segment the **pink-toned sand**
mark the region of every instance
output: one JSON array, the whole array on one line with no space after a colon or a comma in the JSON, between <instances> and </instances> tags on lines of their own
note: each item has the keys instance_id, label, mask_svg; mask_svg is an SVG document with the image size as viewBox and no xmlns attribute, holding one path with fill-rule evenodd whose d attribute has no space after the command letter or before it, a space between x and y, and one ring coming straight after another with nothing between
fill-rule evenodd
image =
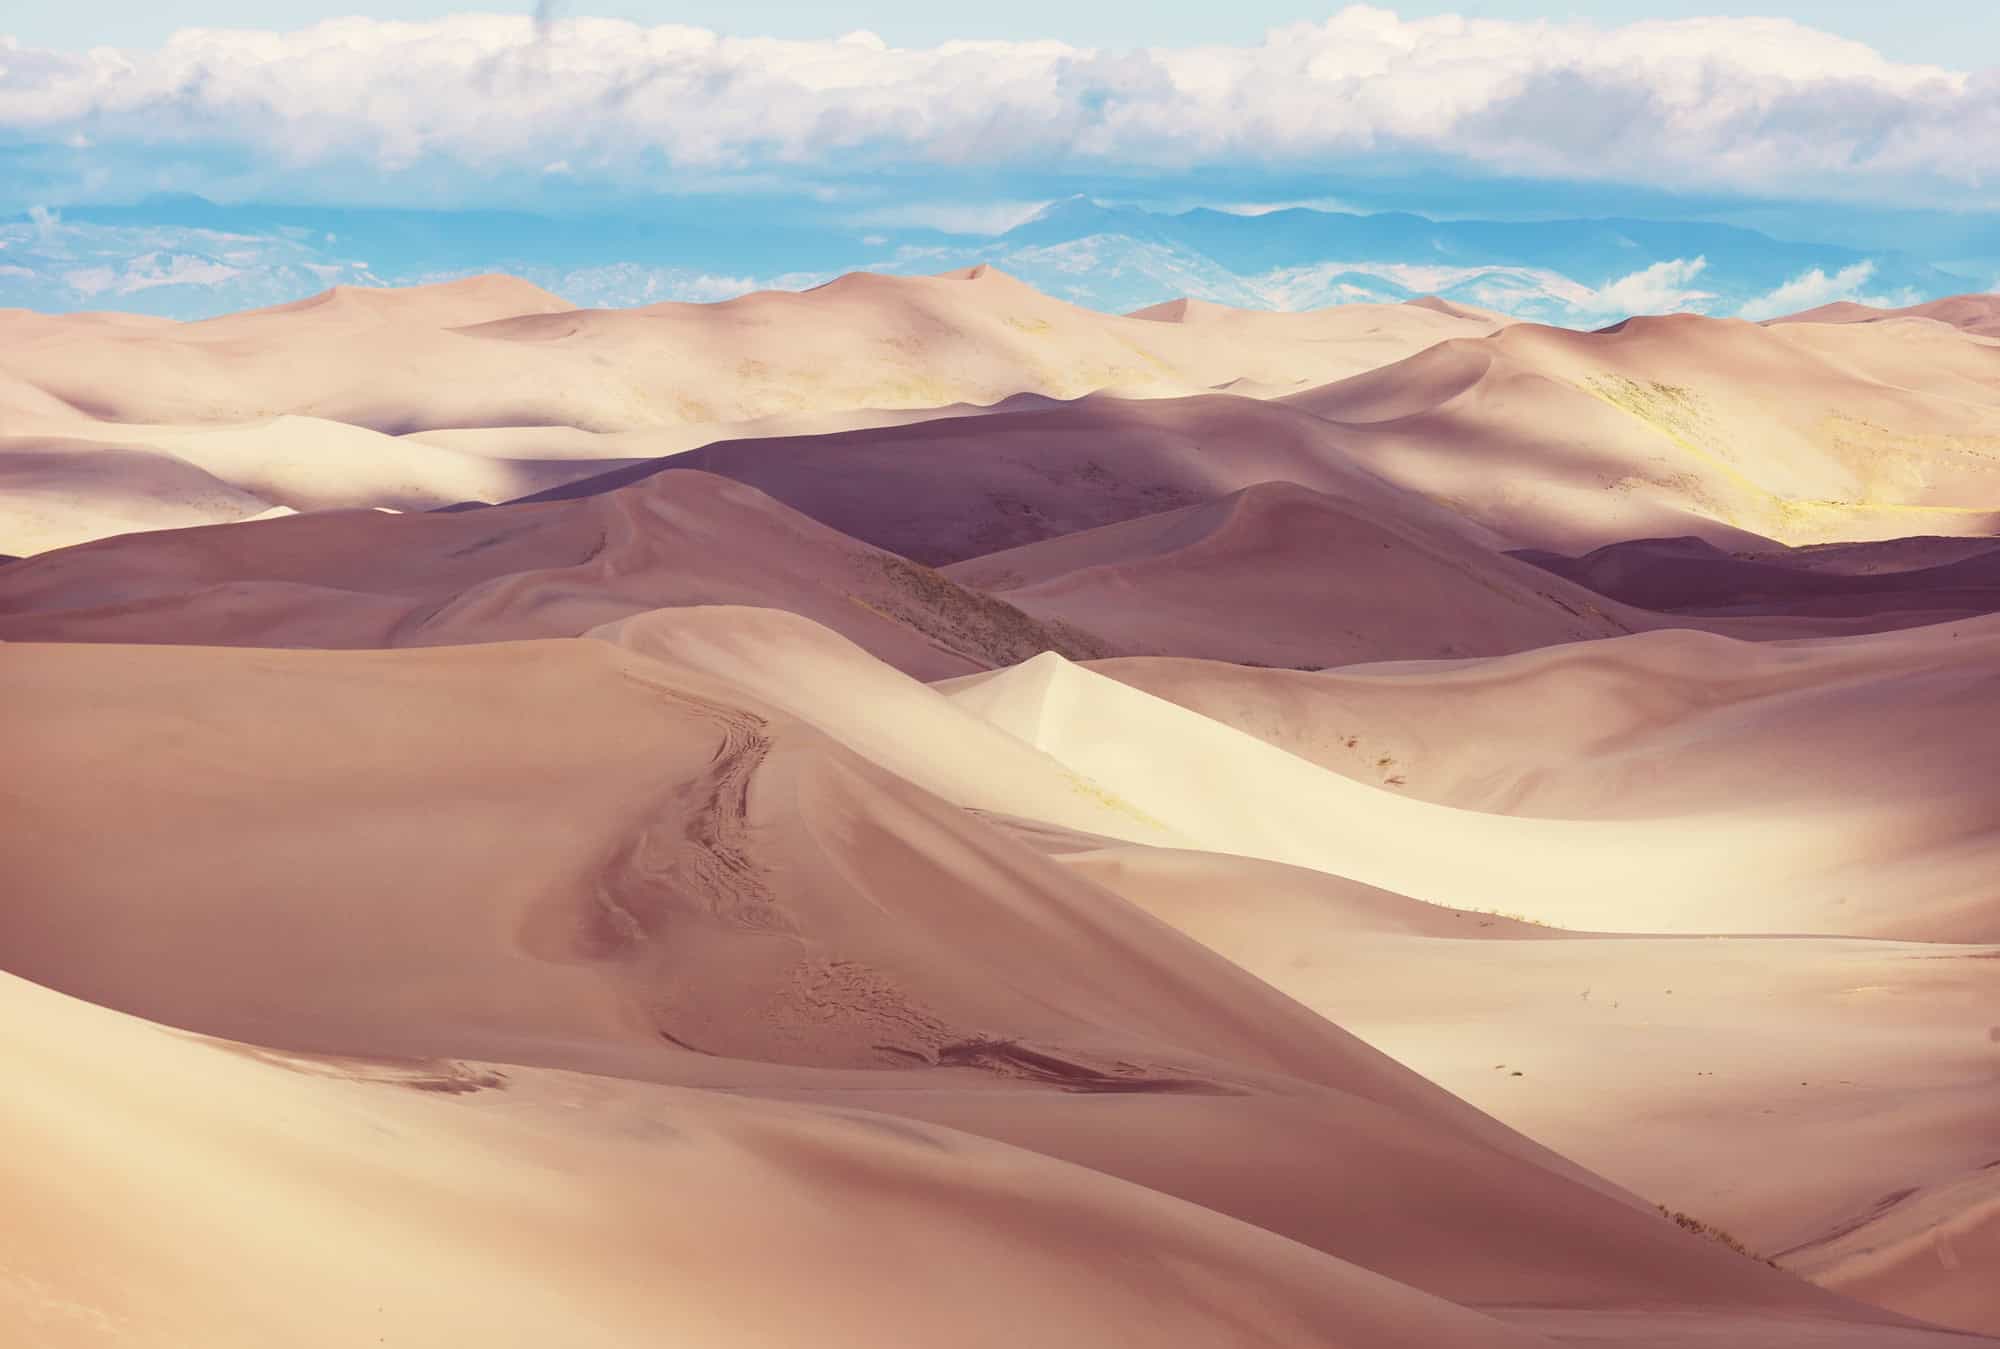
<instances>
[{"instance_id":1,"label":"pink-toned sand","mask_svg":"<svg viewBox=\"0 0 2000 1349\"><path fill-rule=\"evenodd\" d=\"M620 313L580 310L507 277L313 300L190 326L116 316L0 315L0 516L31 557L0 565L0 1073L0 1344L70 1346L1340 1346L1344 1349L1942 1349L2000 1342L2000 844L1998 587L2000 369L1969 305L1874 321L1647 319L1575 334L1433 303L1263 316L1176 301L1120 318L1086 314L985 270Z\"/></svg>"}]
</instances>

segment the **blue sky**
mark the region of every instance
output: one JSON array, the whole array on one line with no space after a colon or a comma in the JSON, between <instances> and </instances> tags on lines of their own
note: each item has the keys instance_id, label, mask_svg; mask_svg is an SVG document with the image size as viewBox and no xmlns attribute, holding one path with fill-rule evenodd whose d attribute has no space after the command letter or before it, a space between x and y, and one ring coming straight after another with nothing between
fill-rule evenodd
<instances>
[{"instance_id":1,"label":"blue sky","mask_svg":"<svg viewBox=\"0 0 2000 1349\"><path fill-rule=\"evenodd\" d=\"M687 23L736 34L810 38L869 28L896 45L931 44L954 38L1056 38L1081 45L1117 46L1251 41L1266 28L1329 15L1338 5L1303 5L1287 0L1234 0L1230 3L1128 3L1022 0L941 3L936 0L880 0L844 5L786 0L580 0L561 6L568 12L627 18L646 24ZM1785 17L1867 43L1891 58L1967 68L2000 65L2000 5L1970 0L1770 0L1750 6L1666 0L1602 0L1554 4L1517 0L1461 0L1456 4L1412 3L1391 6L1408 18L1448 13L1495 19L1583 19L1607 24L1720 15ZM0 31L37 46L154 45L180 26L227 26L287 29L350 13L389 19L427 19L472 9L508 10L509 6L429 0L325 4L325 0L201 0L163 5L156 0L7 0L0 4Z\"/></svg>"},{"instance_id":2,"label":"blue sky","mask_svg":"<svg viewBox=\"0 0 2000 1349\"><path fill-rule=\"evenodd\" d=\"M616 269L635 259L682 272L661 281L697 297L768 278L880 261L926 266L1072 197L1171 212L1201 205L1251 216L1285 206L1424 213L1434 220L1616 220L1586 235L1610 250L1589 277L1530 281L1571 309L1722 304L1745 312L1839 294L1890 294L1994 277L2000 260L2000 4L1831 0L1728 13L1662 0L1551 7L1513 0L1300 9L1287 0L1142 5L1013 0L967 5L895 0L845 7L752 0L601 0L593 13L559 0L470 14L434 0L380 0L368 14L343 16L318 0L198 0L171 8L132 0L1 1L0 286L55 286L28 303L92 303L106 275L167 294L195 274L278 290L400 257L405 273L467 264L481 246L561 272L564 284L656 293ZM1216 259L1129 216L1121 286L1167 287ZM1107 271L1085 235L1035 242L1046 220L1004 243L1008 262L1060 290ZM1306 259L1334 278L1367 263L1477 272L1490 261L1467 243L1390 221L1411 257ZM1246 254L1206 281L1211 293L1317 303L1286 278L1262 277L1288 227L1280 218ZM1630 221L1742 224L1786 242L1755 260L1715 231L1659 235ZM412 230L351 208L449 211ZM307 212L310 228L258 211L265 205Z\"/></svg>"}]
</instances>

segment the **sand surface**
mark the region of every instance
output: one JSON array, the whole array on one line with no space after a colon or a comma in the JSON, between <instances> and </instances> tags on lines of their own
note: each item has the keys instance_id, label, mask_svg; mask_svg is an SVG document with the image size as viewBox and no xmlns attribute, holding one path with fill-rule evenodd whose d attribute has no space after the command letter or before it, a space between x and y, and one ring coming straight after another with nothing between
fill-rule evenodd
<instances>
[{"instance_id":1,"label":"sand surface","mask_svg":"<svg viewBox=\"0 0 2000 1349\"><path fill-rule=\"evenodd\" d=\"M1339 1346L1343 1349L1938 1349L2000 1343L2000 717L2000 348L1977 296L1898 313L1823 311L1764 326L1676 315L1569 333L1432 301L1269 316L1174 300L1120 318L1075 309L981 269L632 311L585 311L508 277L322 297L208 322L0 313L0 553L0 660L0 1073L0 1343L42 1346L652 1345Z\"/></svg>"},{"instance_id":2,"label":"sand surface","mask_svg":"<svg viewBox=\"0 0 2000 1349\"><path fill-rule=\"evenodd\" d=\"M582 310L516 278L491 276L397 291L341 287L293 304L193 323L0 311L0 413L20 449L0 445L0 474L17 453L37 456L46 477L49 452L104 446L157 459L156 476L190 465L271 506L417 508L522 497L564 481L727 438L886 425L1041 398L1066 399L1105 389L1145 398L1229 388L1238 396L1283 394L1400 359L1446 338L1484 335L1506 324L1500 316L1411 305L1356 305L1288 316L1229 310L1201 324L1099 314L1049 298L1000 273L981 268L937 277L848 276L805 293L764 292L716 304L661 304L633 310ZM0 511L0 551L19 555L130 530L241 518L242 513L169 480L142 492L159 506L69 498L26 515Z\"/></svg>"}]
</instances>

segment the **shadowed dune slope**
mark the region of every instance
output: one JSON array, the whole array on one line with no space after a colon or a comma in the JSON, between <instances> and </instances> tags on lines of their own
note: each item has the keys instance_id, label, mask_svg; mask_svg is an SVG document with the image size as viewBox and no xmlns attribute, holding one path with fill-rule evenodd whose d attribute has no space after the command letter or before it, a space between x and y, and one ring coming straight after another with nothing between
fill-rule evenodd
<instances>
[{"instance_id":1,"label":"shadowed dune slope","mask_svg":"<svg viewBox=\"0 0 2000 1349\"><path fill-rule=\"evenodd\" d=\"M1209 503L1264 482L1294 483L1380 510L1413 515L1497 544L1501 538L1379 477L1344 453L1338 428L1282 404L1221 395L1173 400L1086 399L1059 408L824 436L727 442L552 489L534 499L565 499L612 490L673 466L698 468L742 481L841 531L935 567L1185 506Z\"/></svg>"},{"instance_id":2,"label":"shadowed dune slope","mask_svg":"<svg viewBox=\"0 0 2000 1349\"><path fill-rule=\"evenodd\" d=\"M823 436L712 443L683 461L746 482L852 535L938 566L1225 495L1268 480L1458 517L1470 537L1502 546L1574 553L1629 539L1691 535L1728 548L1911 536L2000 534L2000 346L1933 324L1893 332L1806 324L1774 329L1695 316L1636 319L1596 334L1517 324L1486 337L1445 340L1403 361L1272 402L1215 396L1143 403L1098 397L1052 411ZM670 460L572 483L548 495L581 495L630 482Z\"/></svg>"},{"instance_id":3,"label":"shadowed dune slope","mask_svg":"<svg viewBox=\"0 0 2000 1349\"><path fill-rule=\"evenodd\" d=\"M31 826L4 863L9 894L0 936L13 972L107 1007L205 1033L349 1061L293 1067L369 1080L362 1097L404 1102L472 1156L511 1162L512 1111L569 1174L604 1131L658 1150L664 1125L729 1132L709 1111L761 1124L757 1104L700 1103L500 1066L358 1062L388 1057L560 1068L837 1106L868 1141L902 1158L913 1131L861 1125L885 1114L945 1124L1092 1168L1098 1252L1108 1223L1217 1222L1241 1252L1316 1247L1266 1268L1270 1279L1300 1260L1358 1321L1308 1321L1304 1342L1371 1343L1377 1327L1502 1336L1485 1323L1322 1262L1329 1255L1453 1301L1544 1320L1564 1308L1667 1307L1728 1317L1782 1316L1796 1333L1866 1326L1894 1338L1887 1320L1676 1230L1646 1207L1496 1124L1097 885L784 716L673 666L606 642L555 642L367 653L21 645L0 668L15 762L6 808ZM226 1130L193 1182L246 1197L298 1173L290 1154ZM439 1220L423 1153L410 1160L413 1191L358 1195L351 1210L390 1224ZM625 1206L567 1205L559 1249L590 1251L625 1234ZM727 1151L697 1161L751 1240L766 1214ZM972 1185L984 1165L1041 1167L918 1129L939 1165ZM841 1133L824 1165L878 1195L910 1193L894 1170L840 1161ZM869 1230L938 1247L934 1218L890 1209ZM176 1088L174 1118L206 1132L209 1094ZM50 1004L103 1029L78 1036L139 1034L106 1013ZM634 1154L619 1153L607 1184L636 1196ZM477 1219L477 1229L534 1243L539 1226ZM217 1111L253 1132L273 1113L227 1105ZM1202 1205L1215 1219L1152 1196L1119 1198L1137 1185ZM92 1081L77 1061L37 1083ZM812 1167L773 1182L819 1193ZM88 755L68 732L84 717L94 726ZM657 1226L688 1209L646 1202ZM298 1088L353 1103L344 1085ZM792 1112L805 1134L836 1126ZM466 1212L450 1185L437 1203Z\"/></svg>"},{"instance_id":4,"label":"shadowed dune slope","mask_svg":"<svg viewBox=\"0 0 2000 1349\"><path fill-rule=\"evenodd\" d=\"M1285 393L1403 358L1437 341L1493 332L1504 320L1414 306L1350 306L1300 314L1231 313L1201 328L1077 309L983 267L939 277L848 276L805 293L763 292L724 302L585 312L513 278L489 277L395 291L341 287L293 304L186 324L105 316L0 312L0 404L10 435L77 451L99 445L179 459L273 505L302 509L374 506L413 509L518 498L579 477L731 437L830 432L1113 389L1139 397L1179 396L1223 387L1239 394ZM146 510L100 507L87 499L44 502L25 518L0 508L0 550L28 553L120 532L148 519ZM173 524L192 504L169 493L160 522ZM237 518L220 507L205 522Z\"/></svg>"},{"instance_id":5,"label":"shadowed dune slope","mask_svg":"<svg viewBox=\"0 0 2000 1349\"><path fill-rule=\"evenodd\" d=\"M1455 531L1373 510L1291 484L1270 483L1250 488L1223 500L1081 532L955 564L944 572L955 581L996 594L1037 617L1082 626L1127 650L1290 667L1321 667L1373 660L1487 655L1629 632L1657 621L1482 547Z\"/></svg>"},{"instance_id":6,"label":"shadowed dune slope","mask_svg":"<svg viewBox=\"0 0 2000 1349\"><path fill-rule=\"evenodd\" d=\"M571 636L633 613L673 605L739 602L786 609L812 617L909 673L935 678L1021 659L1046 649L1106 654L1089 636L1039 623L1001 601L959 587L927 569L835 533L743 486L701 473L675 471L620 492L577 501L461 513L326 512L252 524L124 536L36 557L0 570L0 636L13 640L188 642L278 646L373 647L491 641L546 635Z\"/></svg>"},{"instance_id":7,"label":"shadowed dune slope","mask_svg":"<svg viewBox=\"0 0 2000 1349\"><path fill-rule=\"evenodd\" d=\"M1514 556L1615 600L1655 611L1701 615L1769 615L1908 619L1912 622L1942 622L2000 610L2000 540L1989 538L1919 538L1729 552L1697 538L1636 540L1610 545L1576 558L1523 550Z\"/></svg>"}]
</instances>

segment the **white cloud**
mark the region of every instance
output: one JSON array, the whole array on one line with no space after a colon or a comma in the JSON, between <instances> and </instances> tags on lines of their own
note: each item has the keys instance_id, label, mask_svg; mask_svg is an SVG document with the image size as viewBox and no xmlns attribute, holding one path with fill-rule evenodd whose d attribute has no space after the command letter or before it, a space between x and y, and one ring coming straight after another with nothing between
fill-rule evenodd
<instances>
[{"instance_id":1,"label":"white cloud","mask_svg":"<svg viewBox=\"0 0 2000 1349\"><path fill-rule=\"evenodd\" d=\"M110 266L76 269L64 273L62 278L70 288L86 298L105 294L128 295L162 286L176 285L213 286L241 275L240 269L205 258L191 256L153 254L130 261L121 270Z\"/></svg>"},{"instance_id":2,"label":"white cloud","mask_svg":"<svg viewBox=\"0 0 2000 1349\"><path fill-rule=\"evenodd\" d=\"M1920 297L1911 291L1872 295L1864 294L1864 287L1876 276L1877 266L1872 260L1863 260L1830 274L1819 268L1810 269L1741 307L1737 316L1747 319L1760 320L1786 316L1839 301L1852 301L1878 307L1893 308L1916 303Z\"/></svg>"},{"instance_id":3,"label":"white cloud","mask_svg":"<svg viewBox=\"0 0 2000 1349\"><path fill-rule=\"evenodd\" d=\"M1706 257L1661 261L1597 288L1579 288L1579 292L1560 296L1575 311L1588 315L1627 316L1698 310L1708 301L1716 298L1714 293L1693 288L1691 284L1707 267Z\"/></svg>"},{"instance_id":4,"label":"white cloud","mask_svg":"<svg viewBox=\"0 0 2000 1349\"><path fill-rule=\"evenodd\" d=\"M1703 18L1622 25L1401 17L1358 5L1323 21L1274 30L1259 45L1102 52L1051 42L955 42L924 50L895 48L869 33L824 42L725 37L702 29L581 17L538 25L529 16L463 15L424 23L342 18L296 32L183 30L158 49L52 52L12 45L0 50L0 133L49 146L86 134L96 148L244 150L296 175L339 160L395 172L442 160L496 175L565 160L607 178L647 181L663 162L679 174L830 168L841 155L873 163L1159 167L1310 165L1425 154L1511 174L1645 180L1656 185L1871 195L1890 190L1968 205L2000 175L2000 70L1971 74L1889 61L1865 46L1784 20Z\"/></svg>"},{"instance_id":5,"label":"white cloud","mask_svg":"<svg viewBox=\"0 0 2000 1349\"><path fill-rule=\"evenodd\" d=\"M1003 201L977 204L936 203L909 203L867 211L855 217L855 223L867 226L890 228L925 228L953 234L996 236L1033 218L1050 204L1046 201Z\"/></svg>"}]
</instances>

